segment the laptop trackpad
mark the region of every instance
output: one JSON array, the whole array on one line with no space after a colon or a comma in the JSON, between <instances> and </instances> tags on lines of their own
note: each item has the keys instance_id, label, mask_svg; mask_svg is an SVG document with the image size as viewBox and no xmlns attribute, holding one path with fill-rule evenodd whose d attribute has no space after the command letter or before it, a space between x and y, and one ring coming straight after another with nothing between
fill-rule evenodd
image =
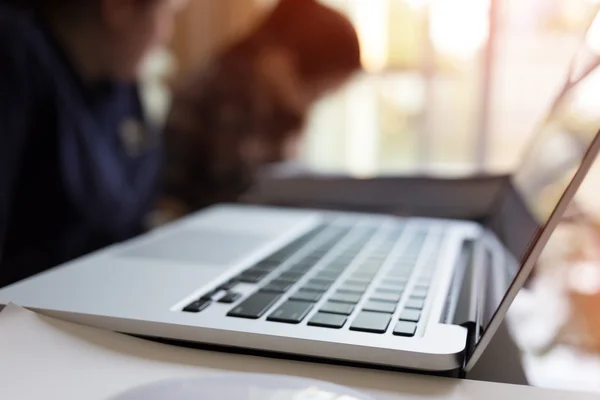
<instances>
[{"instance_id":1,"label":"laptop trackpad","mask_svg":"<svg viewBox=\"0 0 600 400\"><path fill-rule=\"evenodd\" d=\"M229 231L222 231L211 229L195 229L175 232L167 236L163 236L156 240L151 240L128 249L121 253L121 256L150 259L159 259L174 262L192 263L207 266L225 266L238 262L269 242L272 237L253 233L240 233Z\"/></svg>"}]
</instances>

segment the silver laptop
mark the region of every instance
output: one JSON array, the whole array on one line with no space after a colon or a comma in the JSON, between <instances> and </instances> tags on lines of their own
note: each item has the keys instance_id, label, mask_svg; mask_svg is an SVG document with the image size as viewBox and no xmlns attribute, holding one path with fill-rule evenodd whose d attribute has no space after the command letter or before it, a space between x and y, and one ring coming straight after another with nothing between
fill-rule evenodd
<instances>
[{"instance_id":1,"label":"silver laptop","mask_svg":"<svg viewBox=\"0 0 600 400\"><path fill-rule=\"evenodd\" d=\"M480 222L397 217L370 214L231 205L213 207L131 241L101 251L0 290L0 305L11 302L63 319L135 335L307 358L430 371L471 370L494 334L518 291L524 284L542 250L592 164L600 147L597 127L573 124L579 92L584 91L598 69L589 68L585 75L572 76L529 151L520 170L499 190L487 220Z\"/></svg>"}]
</instances>

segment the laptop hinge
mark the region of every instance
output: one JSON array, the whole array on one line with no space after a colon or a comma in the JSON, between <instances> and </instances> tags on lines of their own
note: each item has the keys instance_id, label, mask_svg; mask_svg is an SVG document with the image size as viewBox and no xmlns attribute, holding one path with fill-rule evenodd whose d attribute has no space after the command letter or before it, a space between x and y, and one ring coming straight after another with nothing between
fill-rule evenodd
<instances>
[{"instance_id":1,"label":"laptop hinge","mask_svg":"<svg viewBox=\"0 0 600 400\"><path fill-rule=\"evenodd\" d=\"M451 294L447 303L448 310L446 315L451 318L446 319L447 323L463 326L468 330L468 334L464 360L465 365L470 358L481 336L482 300L485 277L484 273L485 253L481 240L476 239L464 240L453 280Z\"/></svg>"},{"instance_id":2,"label":"laptop hinge","mask_svg":"<svg viewBox=\"0 0 600 400\"><path fill-rule=\"evenodd\" d=\"M466 366L471 357L480 338L478 332L482 332L475 322L467 322L460 325L468 330L467 336L467 340L465 350L465 356L463 360L463 365L460 374L462 378L466 378Z\"/></svg>"}]
</instances>

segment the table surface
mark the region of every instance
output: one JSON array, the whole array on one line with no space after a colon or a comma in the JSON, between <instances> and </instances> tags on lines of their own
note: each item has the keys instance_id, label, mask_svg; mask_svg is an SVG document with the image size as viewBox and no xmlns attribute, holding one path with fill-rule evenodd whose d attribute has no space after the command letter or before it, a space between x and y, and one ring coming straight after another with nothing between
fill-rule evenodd
<instances>
[{"instance_id":1,"label":"table surface","mask_svg":"<svg viewBox=\"0 0 600 400\"><path fill-rule=\"evenodd\" d=\"M289 375L322 380L354 388L381 400L418 399L504 399L553 400L574 398L572 393L521 386L442 378L373 370L195 350L168 346L114 333L55 320L9 305L0 315L0 386L3 398L10 399L106 399L138 386L167 379L207 376L211 374L229 372L245 372ZM595 394L576 394L578 400L599 399Z\"/></svg>"}]
</instances>

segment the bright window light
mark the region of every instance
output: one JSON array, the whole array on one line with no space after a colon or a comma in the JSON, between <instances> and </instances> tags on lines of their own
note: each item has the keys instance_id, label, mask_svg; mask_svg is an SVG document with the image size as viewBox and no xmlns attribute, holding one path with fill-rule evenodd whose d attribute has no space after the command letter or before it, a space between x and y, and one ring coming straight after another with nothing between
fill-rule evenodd
<instances>
[{"instance_id":1,"label":"bright window light","mask_svg":"<svg viewBox=\"0 0 600 400\"><path fill-rule=\"evenodd\" d=\"M428 5L429 1L430 0L397 0L395 1L403 2L407 4L411 7L416 9L420 9L424 8Z\"/></svg>"},{"instance_id":2,"label":"bright window light","mask_svg":"<svg viewBox=\"0 0 600 400\"><path fill-rule=\"evenodd\" d=\"M356 0L348 3L350 14L354 22L359 35L361 44L363 65L367 71L381 71L387 64L388 59L389 31L388 27L389 7L389 0Z\"/></svg>"},{"instance_id":3,"label":"bright window light","mask_svg":"<svg viewBox=\"0 0 600 400\"><path fill-rule=\"evenodd\" d=\"M431 17L430 36L436 50L445 55L465 59L472 57L487 41L489 34L489 14L490 0L431 0Z\"/></svg>"},{"instance_id":4,"label":"bright window light","mask_svg":"<svg viewBox=\"0 0 600 400\"><path fill-rule=\"evenodd\" d=\"M587 33L586 40L587 44L592 51L598 55L600 55L600 12L595 18L590 27Z\"/></svg>"}]
</instances>

